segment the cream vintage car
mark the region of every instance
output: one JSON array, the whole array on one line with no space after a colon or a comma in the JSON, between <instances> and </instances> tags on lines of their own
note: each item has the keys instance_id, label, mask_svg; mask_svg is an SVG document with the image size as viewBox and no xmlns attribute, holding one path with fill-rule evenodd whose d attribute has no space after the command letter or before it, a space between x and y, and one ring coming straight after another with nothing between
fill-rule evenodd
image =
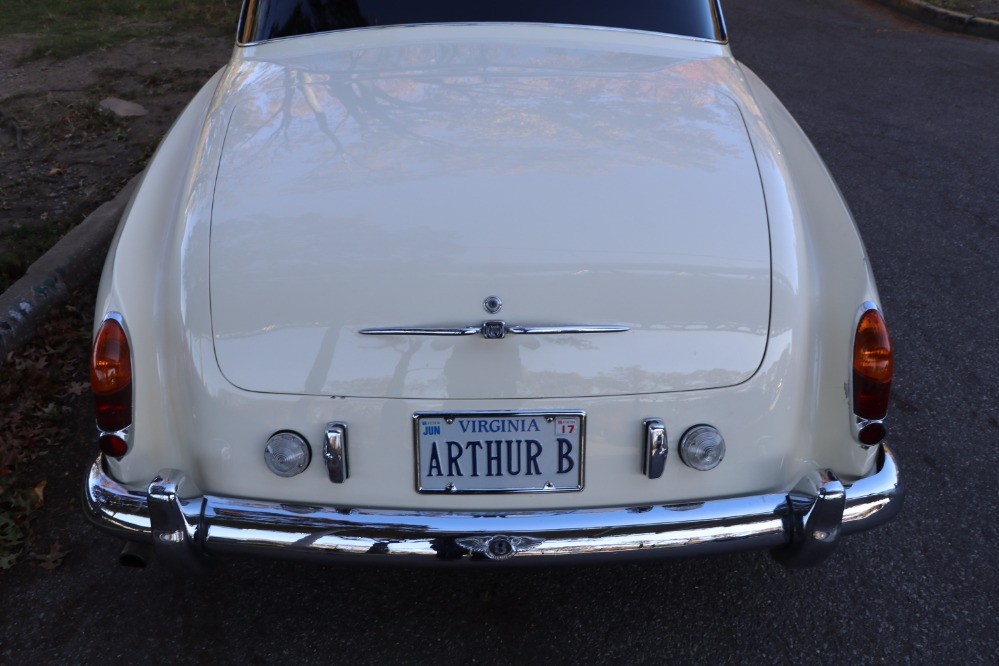
<instances>
[{"instance_id":1,"label":"cream vintage car","mask_svg":"<svg viewBox=\"0 0 999 666\"><path fill-rule=\"evenodd\" d=\"M122 560L143 565L151 554L182 570L197 571L220 555L243 554L336 561L541 563L766 549L791 567L820 562L845 535L883 523L896 513L903 499L896 461L884 441L893 356L868 259L849 210L810 142L766 86L731 55L719 6L714 0L637 0L627 3L531 1L247 0L231 61L198 93L159 147L116 233L99 288L92 375L101 452L85 482L85 511L98 526L128 541Z\"/></svg>"}]
</instances>

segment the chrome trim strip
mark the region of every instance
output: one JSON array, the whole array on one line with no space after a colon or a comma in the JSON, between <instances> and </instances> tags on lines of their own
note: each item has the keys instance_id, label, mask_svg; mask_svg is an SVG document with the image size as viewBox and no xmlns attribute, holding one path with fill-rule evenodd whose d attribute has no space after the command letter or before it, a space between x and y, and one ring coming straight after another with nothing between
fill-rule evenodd
<instances>
[{"instance_id":1,"label":"chrome trim strip","mask_svg":"<svg viewBox=\"0 0 999 666\"><path fill-rule=\"evenodd\" d=\"M239 17L237 22L235 40L235 44L237 47L242 45L241 41L246 24L249 4L252 0L242 0Z\"/></svg>"},{"instance_id":2,"label":"chrome trim strip","mask_svg":"<svg viewBox=\"0 0 999 666\"><path fill-rule=\"evenodd\" d=\"M512 494L522 493L547 494L552 493L575 492L583 490L585 483L586 429L586 413L582 410L541 410L497 411L472 410L468 411L444 412L414 412L412 419L416 485L417 492L424 494ZM577 460L579 467L579 482L577 487L527 489L523 488L500 488L480 490L473 490L454 488L448 490L424 489L421 484L420 469L419 426L420 419L425 417L451 419L460 417L477 418L512 418L521 416L538 416L552 419L562 416L577 417L580 421L579 445L581 449Z\"/></svg>"},{"instance_id":3,"label":"chrome trim strip","mask_svg":"<svg viewBox=\"0 0 999 666\"><path fill-rule=\"evenodd\" d=\"M457 539L477 539L485 547L496 537L521 537L540 540L519 542L530 546L509 559L508 563L597 560L698 555L740 550L781 548L792 542L792 530L785 514L792 505L788 493L769 494L685 504L596 509L494 512L444 512L309 506L212 496L172 501L179 503L186 523L197 527L183 530L192 548L212 554L256 555L321 561L354 559L370 562L438 562L452 560L487 560L459 544ZM107 476L98 457L86 481L84 503L86 514L99 528L131 540L150 540L147 495L131 491ZM888 447L881 446L876 472L845 487L841 534L848 534L880 525L898 513L904 495L895 460ZM169 564L173 564L173 549L164 549ZM200 517L194 514L200 501Z\"/></svg>"},{"instance_id":4,"label":"chrome trim strip","mask_svg":"<svg viewBox=\"0 0 999 666\"><path fill-rule=\"evenodd\" d=\"M123 316L117 311L108 311L102 319L102 323L110 319L114 320L120 324L128 337L128 332L126 326Z\"/></svg>"},{"instance_id":5,"label":"chrome trim strip","mask_svg":"<svg viewBox=\"0 0 999 666\"><path fill-rule=\"evenodd\" d=\"M869 300L865 300L862 304L858 309L855 318L855 327L859 322L863 314L870 310L874 310L881 311L877 304Z\"/></svg>"},{"instance_id":6,"label":"chrome trim strip","mask_svg":"<svg viewBox=\"0 0 999 666\"><path fill-rule=\"evenodd\" d=\"M580 334L625 332L630 330L629 326L607 325L585 325L583 326L508 326L507 332L515 334L537 335L541 334L545 335L552 334L556 335L561 334Z\"/></svg>"},{"instance_id":7,"label":"chrome trim strip","mask_svg":"<svg viewBox=\"0 0 999 666\"><path fill-rule=\"evenodd\" d=\"M542 335L581 334L627 332L631 327L619 325L587 325L541 326L508 325L500 321L485 321L479 326L457 327L392 327L359 329L361 335L376 335L399 336L404 335L427 336L462 336L480 334L489 339L501 339L505 334ZM502 331L497 330L502 325Z\"/></svg>"},{"instance_id":8,"label":"chrome trim strip","mask_svg":"<svg viewBox=\"0 0 999 666\"><path fill-rule=\"evenodd\" d=\"M477 327L443 328L421 327L398 327L376 328L367 328L359 330L359 333L363 335L377 335L398 336L405 335L428 336L459 336L472 335L481 333L481 326Z\"/></svg>"},{"instance_id":9,"label":"chrome trim strip","mask_svg":"<svg viewBox=\"0 0 999 666\"><path fill-rule=\"evenodd\" d=\"M720 0L715 0L715 6L718 19L718 27L720 32L721 38L717 43L726 44L729 42L727 27Z\"/></svg>"}]
</instances>

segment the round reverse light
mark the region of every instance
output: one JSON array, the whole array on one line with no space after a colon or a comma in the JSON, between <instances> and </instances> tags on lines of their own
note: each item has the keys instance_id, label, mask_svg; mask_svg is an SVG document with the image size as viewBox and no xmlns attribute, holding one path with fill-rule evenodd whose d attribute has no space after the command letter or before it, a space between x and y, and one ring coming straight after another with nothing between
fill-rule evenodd
<instances>
[{"instance_id":1,"label":"round reverse light","mask_svg":"<svg viewBox=\"0 0 999 666\"><path fill-rule=\"evenodd\" d=\"M701 471L707 471L716 467L724 457L725 451L725 442L723 437L714 427L707 425L697 425L687 430L681 438L678 449L681 460L691 468Z\"/></svg>"},{"instance_id":2,"label":"round reverse light","mask_svg":"<svg viewBox=\"0 0 999 666\"><path fill-rule=\"evenodd\" d=\"M311 450L307 441L298 434L288 431L275 433L268 439L264 452L264 459L269 470L280 477L292 477L304 471L308 466L311 460Z\"/></svg>"}]
</instances>

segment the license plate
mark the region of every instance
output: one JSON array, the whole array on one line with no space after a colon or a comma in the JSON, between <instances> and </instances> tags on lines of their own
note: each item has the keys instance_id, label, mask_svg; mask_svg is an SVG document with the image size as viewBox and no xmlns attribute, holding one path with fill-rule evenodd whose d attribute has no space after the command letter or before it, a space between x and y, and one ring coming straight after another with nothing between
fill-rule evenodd
<instances>
[{"instance_id":1,"label":"license plate","mask_svg":"<svg viewBox=\"0 0 999 666\"><path fill-rule=\"evenodd\" d=\"M531 412L494 412L418 413L414 415L417 468L417 490L422 493L484 493L577 491L582 489L585 413L580 411Z\"/></svg>"}]
</instances>

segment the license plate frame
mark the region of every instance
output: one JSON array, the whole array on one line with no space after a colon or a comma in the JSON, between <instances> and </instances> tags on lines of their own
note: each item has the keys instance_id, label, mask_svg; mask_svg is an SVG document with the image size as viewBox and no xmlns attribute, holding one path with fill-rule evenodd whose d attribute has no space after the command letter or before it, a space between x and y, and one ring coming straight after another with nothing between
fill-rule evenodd
<instances>
[{"instance_id":1,"label":"license plate frame","mask_svg":"<svg viewBox=\"0 0 999 666\"><path fill-rule=\"evenodd\" d=\"M493 494L578 492L583 490L585 474L585 448L586 413L581 410L498 410L490 411L417 412L412 417L415 464L416 490L422 494ZM449 472L455 471L448 456L446 431L459 432L463 422L468 429L462 433L464 440L452 439L463 449L456 458L459 472L468 468L469 458L464 459L465 468L460 467L462 457L471 451L472 471L478 471L484 461L489 473L497 470L491 464L497 460L490 455L497 451L485 443L499 441L499 471L509 471L512 457L508 452L515 453L519 461L517 474L468 474L459 480ZM433 471L433 453L431 443L436 435L438 442L437 470L443 473L436 479L423 474L425 460L428 465L428 473ZM441 425L437 435L425 434L425 425ZM566 465L565 452L573 466L562 474L557 467ZM509 484L506 478L530 479L530 483ZM560 441L559 427L564 430L560 438L569 441L569 452ZM541 473L532 475L530 463ZM482 447L465 446L479 441ZM530 427L531 422L538 426L537 431ZM537 442L540 450L529 442ZM574 432L567 432L571 425ZM551 433L543 432L550 427ZM487 428L482 430L483 421Z\"/></svg>"}]
</instances>

